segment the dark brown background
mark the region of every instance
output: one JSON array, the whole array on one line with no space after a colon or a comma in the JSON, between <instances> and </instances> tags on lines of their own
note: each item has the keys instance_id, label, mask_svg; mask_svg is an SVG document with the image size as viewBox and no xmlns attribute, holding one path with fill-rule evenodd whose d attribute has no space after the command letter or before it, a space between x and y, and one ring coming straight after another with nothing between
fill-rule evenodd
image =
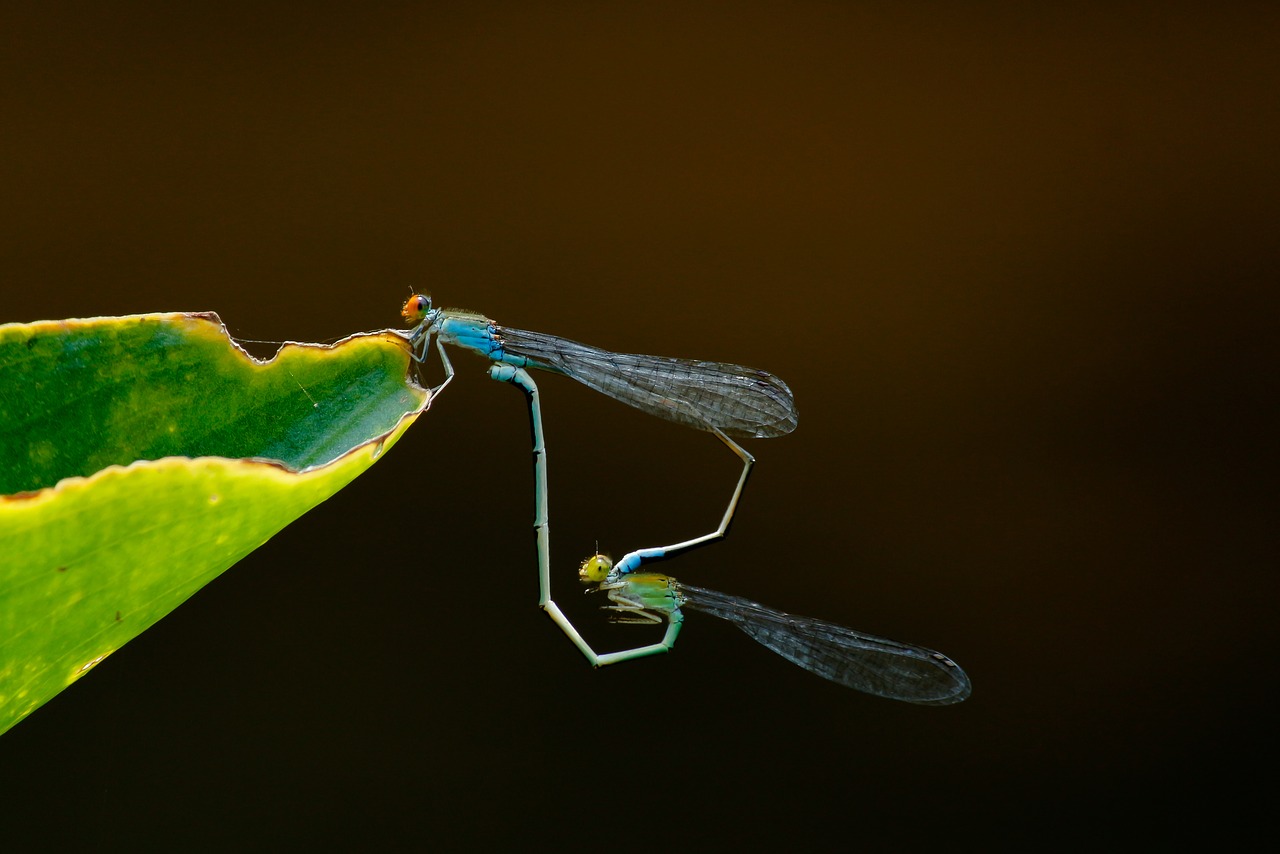
<instances>
[{"instance_id":1,"label":"dark brown background","mask_svg":"<svg viewBox=\"0 0 1280 854\"><path fill-rule=\"evenodd\" d=\"M945 844L1098 840L1131 828L1148 840L1239 830L1259 818L1275 699L1277 271L1280 267L1277 13L1263 9L1206 12L827 4L639 4L625 8L472 3L457 7L52 6L0 16L0 321L168 310L215 310L243 338L319 340L393 324L410 287L516 325L625 350L750 362L786 377L802 409L795 435L749 446L760 462L731 540L667 567L684 579L949 652L972 674L974 698L956 709L922 709L861 696L804 674L713 619L693 615L674 655L593 673L537 609L526 429L519 395L485 379L480 361L458 354L459 379L385 461L236 567L0 741L4 845L271 844L558 842L655 848L672 844L926 849ZM605 629L568 579L596 539L615 554L709 530L735 477L734 460L712 438L647 418L556 378L545 379L558 593L605 647L642 639L635 630Z\"/></svg>"}]
</instances>

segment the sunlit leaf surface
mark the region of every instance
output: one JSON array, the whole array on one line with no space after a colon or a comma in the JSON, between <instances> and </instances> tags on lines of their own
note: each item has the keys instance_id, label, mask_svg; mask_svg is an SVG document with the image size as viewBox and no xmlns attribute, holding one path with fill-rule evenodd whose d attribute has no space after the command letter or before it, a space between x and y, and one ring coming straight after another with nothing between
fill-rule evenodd
<instances>
[{"instance_id":1,"label":"sunlit leaf surface","mask_svg":"<svg viewBox=\"0 0 1280 854\"><path fill-rule=\"evenodd\" d=\"M296 518L343 487L381 456L426 407L428 395L408 378L409 350L403 336L390 332L354 336L331 346L288 344L271 362L256 362L231 342L215 314L166 314L0 325L0 733L12 726Z\"/></svg>"}]
</instances>

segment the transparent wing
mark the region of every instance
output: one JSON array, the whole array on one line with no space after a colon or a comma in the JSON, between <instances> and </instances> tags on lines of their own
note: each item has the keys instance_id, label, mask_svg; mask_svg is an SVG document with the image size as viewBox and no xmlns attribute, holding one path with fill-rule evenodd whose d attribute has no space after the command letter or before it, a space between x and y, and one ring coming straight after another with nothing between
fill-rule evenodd
<instances>
[{"instance_id":1,"label":"transparent wing","mask_svg":"<svg viewBox=\"0 0 1280 854\"><path fill-rule=\"evenodd\" d=\"M792 662L820 676L851 688L879 696L923 705L947 705L962 701L971 694L969 678L956 663L940 653L925 648L867 635L842 626L815 619L790 615L742 598L680 583L677 588L684 600L682 607L712 614L733 623L760 643Z\"/></svg>"},{"instance_id":2,"label":"transparent wing","mask_svg":"<svg viewBox=\"0 0 1280 854\"><path fill-rule=\"evenodd\" d=\"M714 427L733 437L772 438L794 431L798 417L792 392L782 380L771 373L739 365L634 354L619 354L543 333L494 326L504 352L534 360L538 366L564 374L597 391L657 417L699 429Z\"/></svg>"}]
</instances>

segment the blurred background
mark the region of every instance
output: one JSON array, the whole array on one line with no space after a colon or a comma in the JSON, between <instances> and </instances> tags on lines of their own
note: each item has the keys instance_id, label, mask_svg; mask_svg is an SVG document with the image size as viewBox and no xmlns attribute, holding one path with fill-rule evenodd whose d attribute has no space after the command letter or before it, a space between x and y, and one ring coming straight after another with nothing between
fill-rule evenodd
<instances>
[{"instance_id":1,"label":"blurred background","mask_svg":"<svg viewBox=\"0 0 1280 854\"><path fill-rule=\"evenodd\" d=\"M946 652L967 668L975 694L960 707L918 708L842 690L782 661L727 624L693 613L674 654L594 672L537 608L527 423L521 395L486 378L480 359L456 354L457 380L381 464L276 537L0 740L5 848L226 847L544 844L809 850L836 840L874 850L1076 844L1131 830L1150 840L1241 830L1261 818L1275 698L1277 275L1280 269L1280 170L1277 166L1280 12L1265 3L1226 10L750 2L610 5L455 4L8 5L0 15L0 322L176 310L215 310L240 338L322 340L394 325L410 288L501 321L619 350L740 362L777 372L796 392L801 426L790 437L746 443L759 461L730 539L663 567L683 580ZM712 437L649 418L557 377L544 380L557 595L600 650L651 640L643 629L608 626L572 579L596 543L614 555L711 531L735 482L738 462Z\"/></svg>"}]
</instances>

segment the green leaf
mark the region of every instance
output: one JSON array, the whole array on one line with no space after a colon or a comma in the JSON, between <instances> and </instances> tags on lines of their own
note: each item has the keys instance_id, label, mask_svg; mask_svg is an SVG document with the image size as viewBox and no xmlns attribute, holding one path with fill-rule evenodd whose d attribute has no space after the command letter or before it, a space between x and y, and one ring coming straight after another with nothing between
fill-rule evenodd
<instances>
[{"instance_id":1,"label":"green leaf","mask_svg":"<svg viewBox=\"0 0 1280 854\"><path fill-rule=\"evenodd\" d=\"M409 347L403 335L392 331L355 336L331 346L289 344L268 363L254 360L233 343L215 314L164 314L0 326L0 611L0 732L5 731L292 521L345 485L380 457L428 405L427 393L409 379Z\"/></svg>"}]
</instances>

